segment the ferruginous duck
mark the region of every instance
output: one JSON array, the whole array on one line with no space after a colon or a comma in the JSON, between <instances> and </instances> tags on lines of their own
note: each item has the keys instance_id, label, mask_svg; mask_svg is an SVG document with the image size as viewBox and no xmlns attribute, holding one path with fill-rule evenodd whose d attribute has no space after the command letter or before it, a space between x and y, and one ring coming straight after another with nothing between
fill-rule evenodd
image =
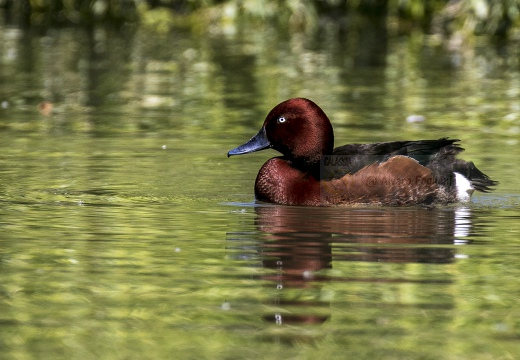
<instances>
[{"instance_id":1,"label":"ferruginous duck","mask_svg":"<svg viewBox=\"0 0 520 360\"><path fill-rule=\"evenodd\" d=\"M293 98L280 103L269 112L260 131L247 142L228 152L228 156L245 154L271 148L280 152L282 156L269 159L261 168L255 181L255 196L258 201L288 205L321 206L368 204L399 206L441 203L468 202L474 191L489 192L497 183L480 171L473 163L462 160L455 156L464 150L456 143L461 140L444 138L435 140L399 141L368 144L350 144L334 148L334 135L331 123L321 108L309 99Z\"/></svg>"}]
</instances>

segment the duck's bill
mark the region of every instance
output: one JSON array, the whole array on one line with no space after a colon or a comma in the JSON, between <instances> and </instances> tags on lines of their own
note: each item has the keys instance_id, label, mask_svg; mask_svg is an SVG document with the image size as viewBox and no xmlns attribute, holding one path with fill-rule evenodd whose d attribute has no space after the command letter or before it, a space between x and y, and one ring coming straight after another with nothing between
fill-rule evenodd
<instances>
[{"instance_id":1,"label":"duck's bill","mask_svg":"<svg viewBox=\"0 0 520 360\"><path fill-rule=\"evenodd\" d=\"M245 154L254 152L269 148L271 145L269 141L266 136L264 126L262 129L246 143L237 147L233 149L228 152L228 156Z\"/></svg>"}]
</instances>

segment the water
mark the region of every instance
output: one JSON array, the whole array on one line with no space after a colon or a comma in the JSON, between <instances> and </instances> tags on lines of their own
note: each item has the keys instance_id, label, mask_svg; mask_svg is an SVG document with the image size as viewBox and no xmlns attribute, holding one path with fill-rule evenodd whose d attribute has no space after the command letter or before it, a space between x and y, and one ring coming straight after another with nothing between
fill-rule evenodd
<instances>
[{"instance_id":1,"label":"water","mask_svg":"<svg viewBox=\"0 0 520 360\"><path fill-rule=\"evenodd\" d=\"M520 354L519 287L520 180L517 175L519 90L518 51L513 45L503 47L499 53L484 41L474 52L447 53L420 36L390 40L386 50L372 55L387 64L382 67L367 66L351 44L326 33L319 39L279 36L267 29L250 36L196 36L180 32L163 37L139 31L123 35L99 28L90 34L77 29L52 30L43 37L4 26L0 32L0 233L0 346L2 359L251 358L372 358L477 359L516 358ZM290 96L308 96L322 106L334 123L337 143L449 137L463 139L464 156L501 184L494 193L476 195L473 203L435 208L305 208L254 204L253 183L261 163L276 154L272 151L227 159L226 152L256 133L270 107ZM424 122L408 123L405 118L413 113L426 117ZM53 103L49 115L42 109L42 100Z\"/></svg>"}]
</instances>

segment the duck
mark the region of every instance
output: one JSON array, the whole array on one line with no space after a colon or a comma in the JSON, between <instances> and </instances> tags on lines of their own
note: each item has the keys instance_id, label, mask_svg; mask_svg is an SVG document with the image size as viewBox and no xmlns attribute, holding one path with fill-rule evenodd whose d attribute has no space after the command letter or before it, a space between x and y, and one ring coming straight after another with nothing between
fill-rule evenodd
<instances>
[{"instance_id":1,"label":"duck","mask_svg":"<svg viewBox=\"0 0 520 360\"><path fill-rule=\"evenodd\" d=\"M334 132L331 122L323 110L314 102L305 98L292 98L279 103L269 112L259 132L245 143L229 151L226 156L243 155L271 148L283 155L268 159L260 169L256 178L254 192L257 201L284 205L307 206L371 205L402 206L445 204L470 201L474 191L488 192L499 183L491 179L471 162L456 158L464 149L459 145L460 139L441 138L436 140L397 141L363 144L349 144L334 148Z\"/></svg>"}]
</instances>

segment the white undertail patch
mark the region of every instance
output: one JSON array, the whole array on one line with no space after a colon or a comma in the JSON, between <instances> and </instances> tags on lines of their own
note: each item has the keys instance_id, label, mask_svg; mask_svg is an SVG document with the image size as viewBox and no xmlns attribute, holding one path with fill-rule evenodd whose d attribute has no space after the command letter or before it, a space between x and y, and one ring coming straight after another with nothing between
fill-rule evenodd
<instances>
[{"instance_id":1,"label":"white undertail patch","mask_svg":"<svg viewBox=\"0 0 520 360\"><path fill-rule=\"evenodd\" d=\"M467 202L471 200L472 195L475 190L472 186L470 181L464 176L458 172L454 172L455 178L455 183L457 191L457 197L458 201L463 202Z\"/></svg>"}]
</instances>

